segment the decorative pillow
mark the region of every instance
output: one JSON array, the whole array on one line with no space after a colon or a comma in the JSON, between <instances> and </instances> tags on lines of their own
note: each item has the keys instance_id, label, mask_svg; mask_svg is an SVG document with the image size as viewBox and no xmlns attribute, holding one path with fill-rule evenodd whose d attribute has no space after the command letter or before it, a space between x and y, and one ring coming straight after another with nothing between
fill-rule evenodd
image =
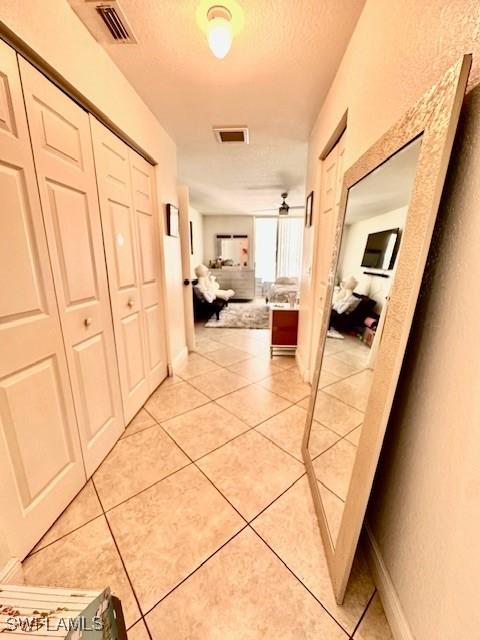
<instances>
[{"instance_id":1,"label":"decorative pillow","mask_svg":"<svg viewBox=\"0 0 480 640\"><path fill-rule=\"evenodd\" d=\"M360 304L361 300L352 294L347 298L345 300L341 300L333 304L333 309L339 314L344 314L342 313L348 314L355 310L358 305Z\"/></svg>"}]
</instances>

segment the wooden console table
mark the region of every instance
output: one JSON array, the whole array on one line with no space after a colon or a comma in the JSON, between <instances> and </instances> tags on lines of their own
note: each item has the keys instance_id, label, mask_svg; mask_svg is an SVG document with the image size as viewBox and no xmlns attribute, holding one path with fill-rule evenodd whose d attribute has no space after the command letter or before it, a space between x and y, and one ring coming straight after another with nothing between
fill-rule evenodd
<instances>
[{"instance_id":1,"label":"wooden console table","mask_svg":"<svg viewBox=\"0 0 480 640\"><path fill-rule=\"evenodd\" d=\"M274 351L286 352L290 353L296 351L298 331L298 306L292 307L288 304L272 304L269 306L270 312L270 331L271 335L270 348L270 355L273 356Z\"/></svg>"}]
</instances>

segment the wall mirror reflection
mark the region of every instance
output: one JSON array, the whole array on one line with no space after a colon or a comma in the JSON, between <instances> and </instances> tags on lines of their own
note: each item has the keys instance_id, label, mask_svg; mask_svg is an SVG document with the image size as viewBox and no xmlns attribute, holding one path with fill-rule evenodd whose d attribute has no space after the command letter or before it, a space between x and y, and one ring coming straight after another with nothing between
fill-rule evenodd
<instances>
[{"instance_id":1,"label":"wall mirror reflection","mask_svg":"<svg viewBox=\"0 0 480 640\"><path fill-rule=\"evenodd\" d=\"M472 57L464 56L443 78L412 107L369 149L344 173L339 212L333 210L325 225L335 230L332 240L330 265L327 257L321 262L317 276L321 285L318 289L322 310L318 348L303 442L302 452L334 592L338 604L343 602L397 385L417 302L470 65Z\"/></svg>"},{"instance_id":2,"label":"wall mirror reflection","mask_svg":"<svg viewBox=\"0 0 480 640\"><path fill-rule=\"evenodd\" d=\"M325 511L330 536L334 548L346 499L367 403L372 387L373 373L391 286L393 281L415 175L421 141L419 137L349 189L333 292L328 329L321 365L310 436L308 444Z\"/></svg>"},{"instance_id":3,"label":"wall mirror reflection","mask_svg":"<svg viewBox=\"0 0 480 640\"><path fill-rule=\"evenodd\" d=\"M221 258L222 266L243 267L247 267L249 262L249 240L248 235L242 235L216 235L216 245L217 259Z\"/></svg>"}]
</instances>

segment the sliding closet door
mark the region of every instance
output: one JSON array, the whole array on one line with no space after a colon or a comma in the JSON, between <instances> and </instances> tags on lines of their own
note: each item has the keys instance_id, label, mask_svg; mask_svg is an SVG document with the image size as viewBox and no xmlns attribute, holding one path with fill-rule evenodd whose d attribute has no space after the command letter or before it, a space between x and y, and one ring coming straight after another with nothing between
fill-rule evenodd
<instances>
[{"instance_id":1,"label":"sliding closet door","mask_svg":"<svg viewBox=\"0 0 480 640\"><path fill-rule=\"evenodd\" d=\"M20 68L42 206L65 344L84 459L88 477L92 474L118 439L124 428L111 316L109 296L88 114L22 58Z\"/></svg>"},{"instance_id":2,"label":"sliding closet door","mask_svg":"<svg viewBox=\"0 0 480 640\"><path fill-rule=\"evenodd\" d=\"M1 526L11 553L21 559L25 556L84 484L86 479L82 459L47 248L15 52L0 40L0 184L1 204L0 227L0 500Z\"/></svg>"},{"instance_id":3,"label":"sliding closet door","mask_svg":"<svg viewBox=\"0 0 480 640\"><path fill-rule=\"evenodd\" d=\"M95 161L109 283L123 403L125 418L127 423L142 406L149 394L146 363L144 330L142 318L142 303L136 239L135 220L132 205L129 160L129 148L95 119L90 117L94 149Z\"/></svg>"},{"instance_id":4,"label":"sliding closet door","mask_svg":"<svg viewBox=\"0 0 480 640\"><path fill-rule=\"evenodd\" d=\"M144 326L147 375L150 393L154 390L167 375L167 367L164 318L162 306L162 290L160 268L159 235L154 186L154 168L138 154L130 150L130 162L134 212L136 223L136 229L139 251L139 269Z\"/></svg>"}]
</instances>

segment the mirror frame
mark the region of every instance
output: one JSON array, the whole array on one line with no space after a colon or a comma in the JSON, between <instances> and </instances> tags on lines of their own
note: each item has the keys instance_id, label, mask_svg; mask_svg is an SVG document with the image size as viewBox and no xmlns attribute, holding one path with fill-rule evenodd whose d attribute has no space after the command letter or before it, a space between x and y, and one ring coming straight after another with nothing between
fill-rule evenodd
<instances>
[{"instance_id":1,"label":"mirror frame","mask_svg":"<svg viewBox=\"0 0 480 640\"><path fill-rule=\"evenodd\" d=\"M302 451L336 601L342 605L362 526L405 352L430 245L454 138L472 59L471 55L465 55L458 62L365 153L345 172L322 316L318 351L302 446ZM336 543L333 543L308 447L329 321L333 288L343 229L349 189L419 136L423 135L401 244L397 259L397 268L391 288L376 360L373 379L365 416Z\"/></svg>"}]
</instances>

